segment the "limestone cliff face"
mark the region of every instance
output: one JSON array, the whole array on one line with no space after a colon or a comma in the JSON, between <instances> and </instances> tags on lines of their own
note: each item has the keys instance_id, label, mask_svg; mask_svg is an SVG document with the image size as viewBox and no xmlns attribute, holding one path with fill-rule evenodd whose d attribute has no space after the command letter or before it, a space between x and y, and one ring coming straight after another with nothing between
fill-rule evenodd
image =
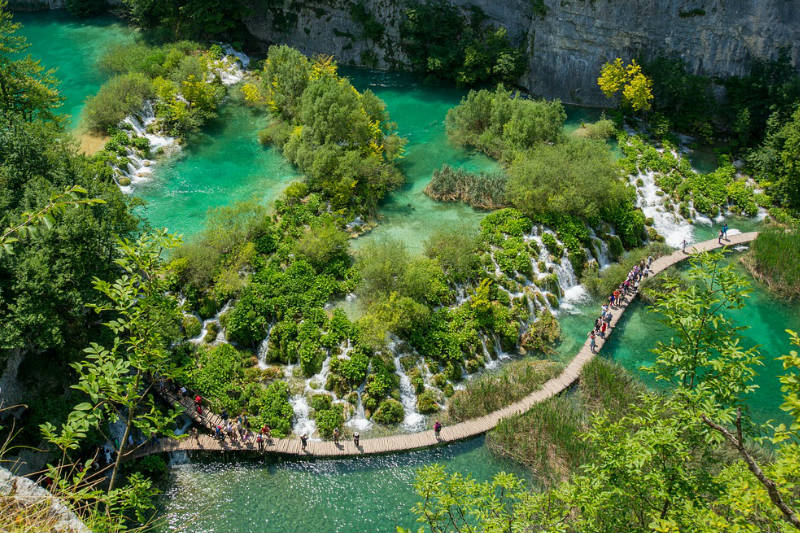
<instances>
[{"instance_id":1,"label":"limestone cliff face","mask_svg":"<svg viewBox=\"0 0 800 533\"><path fill-rule=\"evenodd\" d=\"M745 74L752 58L775 58L780 47L787 47L795 65L800 64L800 0L544 0L545 13L539 16L534 10L535 0L454 0L454 4L465 9L474 4L486 13L489 23L505 26L514 41L525 48L529 69L520 81L521 85L536 94L589 105L601 105L607 102L597 88L596 80L601 64L610 59L664 54L682 57L693 72L707 75L724 76ZM363 26L352 17L352 2L348 0L287 0L268 3L251 0L252 12L245 25L263 44L286 43L310 54L333 54L340 63L380 67L403 67L405 59L398 45L399 29L405 4L405 0L367 0L362 4L385 29L384 36L376 42L363 38Z\"/></svg>"},{"instance_id":2,"label":"limestone cliff face","mask_svg":"<svg viewBox=\"0 0 800 533\"><path fill-rule=\"evenodd\" d=\"M453 4L466 11L471 6L478 6L485 12L489 23L506 27L512 40L526 50L528 69L519 84L537 95L560 98L566 102L599 105L607 103L595 84L600 65L612 58L652 57L662 54L682 57L692 72L723 77L744 74L753 58L775 58L780 47L788 47L794 66L800 65L800 0L451 0ZM402 68L407 61L399 45L400 25L408 0L229 0L246 2L252 10L244 24L264 47L275 42L288 44L308 54L333 54L340 63L382 68ZM17 8L53 8L62 6L65 0L11 0L11 6ZM366 14L385 28L381 36L368 36L363 20ZM365 9L358 13L358 4Z\"/></svg>"}]
</instances>

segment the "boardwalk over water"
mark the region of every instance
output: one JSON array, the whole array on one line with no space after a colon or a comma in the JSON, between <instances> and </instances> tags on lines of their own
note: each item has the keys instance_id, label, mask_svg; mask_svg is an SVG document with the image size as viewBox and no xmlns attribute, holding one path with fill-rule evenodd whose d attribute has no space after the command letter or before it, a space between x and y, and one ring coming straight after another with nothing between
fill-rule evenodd
<instances>
[{"instance_id":1,"label":"boardwalk over water","mask_svg":"<svg viewBox=\"0 0 800 533\"><path fill-rule=\"evenodd\" d=\"M299 438L273 439L262 448L264 452L288 455L318 457L351 456L389 453L423 448L480 435L496 427L501 420L527 411L535 404L557 395L572 385L578 378L584 366L594 357L588 339L559 376L549 380L540 388L519 401L481 417L444 427L438 440L432 430L415 433L394 435L386 437L362 439L358 449L351 440L335 444L330 441L309 441L306 450L302 449ZM221 442L210 435L202 434L196 440L190 437L179 440L162 438L154 444L142 446L129 454L128 458L135 458L156 453L179 451L206 451L221 452L230 451L259 452L258 446L251 440L249 444L227 439ZM691 254L721 248L716 238L689 246L686 253L680 250L654 260L651 269L654 275L687 258ZM221 418L213 413L206 412L203 417L197 417L191 399L169 395L168 400L180 403L187 408L187 414L194 417L195 421L209 428L222 423ZM729 236L724 246L737 246L756 239L757 231ZM609 337L635 294L616 309L612 309ZM597 336L597 352L603 347L605 340Z\"/></svg>"}]
</instances>

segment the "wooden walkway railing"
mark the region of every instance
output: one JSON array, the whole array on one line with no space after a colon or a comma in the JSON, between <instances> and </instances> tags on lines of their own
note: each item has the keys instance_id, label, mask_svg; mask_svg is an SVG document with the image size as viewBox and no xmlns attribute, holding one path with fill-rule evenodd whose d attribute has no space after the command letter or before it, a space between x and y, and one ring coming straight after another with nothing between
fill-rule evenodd
<instances>
[{"instance_id":1,"label":"wooden walkway railing","mask_svg":"<svg viewBox=\"0 0 800 533\"><path fill-rule=\"evenodd\" d=\"M588 339L560 375L544 383L542 387L520 400L503 408L481 417L444 427L438 439L432 430L408 434L399 434L386 437L363 439L357 449L352 441L343 441L338 444L328 441L309 441L304 451L298 438L274 439L263 447L264 452L301 456L332 457L390 453L434 446L446 442L464 439L482 434L494 428L503 419L525 412L535 404L561 393L577 380L585 364L594 357ZM246 444L228 439L222 442L209 435L202 434L196 439L190 437L178 440L162 438L154 444L142 446L130 454L128 458L134 458L156 453L179 451L260 451L255 443ZM651 266L654 275L683 260L691 254L720 248L717 238L692 245L684 252L680 250L655 260ZM172 394L166 399L182 404L195 421L211 429L222 421L218 415L206 412L202 417L197 417L191 398L182 399ZM596 350L600 350L634 297L635 293L616 309L612 309L611 329L605 339L596 337ZM750 242L758 236L757 232L730 235L724 246L734 246Z\"/></svg>"}]
</instances>

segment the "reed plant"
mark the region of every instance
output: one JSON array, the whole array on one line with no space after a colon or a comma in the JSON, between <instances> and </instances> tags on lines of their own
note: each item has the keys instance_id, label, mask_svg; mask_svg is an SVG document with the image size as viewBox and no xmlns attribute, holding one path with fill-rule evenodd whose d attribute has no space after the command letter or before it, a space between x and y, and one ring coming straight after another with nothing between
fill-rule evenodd
<instances>
[{"instance_id":1,"label":"reed plant","mask_svg":"<svg viewBox=\"0 0 800 533\"><path fill-rule=\"evenodd\" d=\"M477 174L468 172L462 169L455 169L446 164L441 168L434 171L432 179L424 191L429 197L439 201L452 202L460 201L476 208L492 210L501 208L506 205L506 176L502 173L481 173Z\"/></svg>"},{"instance_id":2,"label":"reed plant","mask_svg":"<svg viewBox=\"0 0 800 533\"><path fill-rule=\"evenodd\" d=\"M561 364L551 361L526 359L512 362L505 365L499 372L487 373L467 383L465 388L455 392L450 401L449 412L449 417L454 423L482 416L521 399L532 392L539 389L545 382L559 374L563 368Z\"/></svg>"},{"instance_id":3,"label":"reed plant","mask_svg":"<svg viewBox=\"0 0 800 533\"><path fill-rule=\"evenodd\" d=\"M523 414L505 419L488 435L487 444L494 453L517 461L529 468L540 483L546 486L551 486L567 478L581 465L591 461L592 447L580 437L588 428L593 414L603 412L612 419L618 419L626 413L628 406L635 403L644 386L622 367L603 358L597 357L584 367L577 390L566 392L539 403Z\"/></svg>"},{"instance_id":4,"label":"reed plant","mask_svg":"<svg viewBox=\"0 0 800 533\"><path fill-rule=\"evenodd\" d=\"M796 229L788 231L780 228L773 228L760 233L756 240L752 243L750 252L742 258L742 262L755 277L765 283L771 291L786 300L792 300L800 297L800 233Z\"/></svg>"}]
</instances>

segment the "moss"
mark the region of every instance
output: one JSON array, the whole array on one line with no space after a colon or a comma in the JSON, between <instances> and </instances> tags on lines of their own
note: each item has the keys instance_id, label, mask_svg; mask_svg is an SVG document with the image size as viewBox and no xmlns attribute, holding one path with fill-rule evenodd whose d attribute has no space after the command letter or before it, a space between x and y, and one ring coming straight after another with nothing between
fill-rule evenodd
<instances>
[{"instance_id":1,"label":"moss","mask_svg":"<svg viewBox=\"0 0 800 533\"><path fill-rule=\"evenodd\" d=\"M372 416L372 420L383 425L397 425L404 419L404 409L401 403L393 399L388 399L381 402L377 410Z\"/></svg>"},{"instance_id":2,"label":"moss","mask_svg":"<svg viewBox=\"0 0 800 533\"><path fill-rule=\"evenodd\" d=\"M202 326L199 320L194 316L188 315L184 316L182 325L186 338L192 338L196 337L202 332Z\"/></svg>"}]
</instances>

